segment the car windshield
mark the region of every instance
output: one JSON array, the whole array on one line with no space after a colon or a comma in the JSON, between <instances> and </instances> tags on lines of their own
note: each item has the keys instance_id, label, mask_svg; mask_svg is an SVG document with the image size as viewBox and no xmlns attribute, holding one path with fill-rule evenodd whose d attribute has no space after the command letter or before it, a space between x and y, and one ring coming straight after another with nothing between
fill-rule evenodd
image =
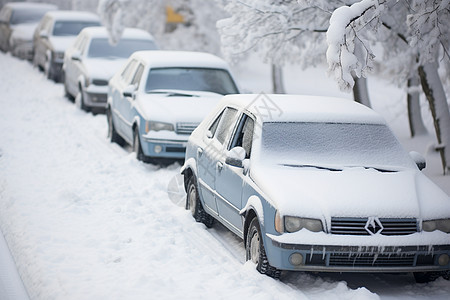
<instances>
[{"instance_id":1,"label":"car windshield","mask_svg":"<svg viewBox=\"0 0 450 300\"><path fill-rule=\"evenodd\" d=\"M212 92L224 95L229 94L234 94L238 93L236 86L228 71L222 69L204 68L172 67L174 68L159 68L151 69L148 76L146 86L146 92L151 92L157 90L177 90L200 91L205 91Z\"/></svg>"},{"instance_id":2,"label":"car windshield","mask_svg":"<svg viewBox=\"0 0 450 300\"><path fill-rule=\"evenodd\" d=\"M53 34L55 36L74 36L78 35L81 30L86 27L95 26L100 26L100 22L95 22L89 21L91 22L81 21L58 21L54 23Z\"/></svg>"},{"instance_id":3,"label":"car windshield","mask_svg":"<svg viewBox=\"0 0 450 300\"><path fill-rule=\"evenodd\" d=\"M154 50L157 48L155 44L152 40L136 39L126 39L122 38L116 45L111 45L107 38L96 38L91 41L88 52L87 56L93 58L128 58L133 52L143 50Z\"/></svg>"},{"instance_id":4,"label":"car windshield","mask_svg":"<svg viewBox=\"0 0 450 300\"><path fill-rule=\"evenodd\" d=\"M30 8L28 9L23 9L13 10L11 18L9 23L13 25L25 23L35 23L39 21L44 15L48 10L49 9L42 9Z\"/></svg>"},{"instance_id":5,"label":"car windshield","mask_svg":"<svg viewBox=\"0 0 450 300\"><path fill-rule=\"evenodd\" d=\"M392 133L386 125L372 124L337 123L293 123L273 122L264 124L262 130L262 141L261 159L268 162L293 167L315 167L321 169L335 170L346 167L358 167L373 168L385 170L395 170L414 167L414 164Z\"/></svg>"}]
</instances>

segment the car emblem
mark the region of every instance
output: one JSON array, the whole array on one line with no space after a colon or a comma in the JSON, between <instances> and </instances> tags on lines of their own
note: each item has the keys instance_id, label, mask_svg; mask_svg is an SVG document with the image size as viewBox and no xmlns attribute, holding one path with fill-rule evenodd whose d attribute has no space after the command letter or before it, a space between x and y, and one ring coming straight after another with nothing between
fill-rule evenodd
<instances>
[{"instance_id":1,"label":"car emblem","mask_svg":"<svg viewBox=\"0 0 450 300\"><path fill-rule=\"evenodd\" d=\"M365 226L365 230L371 235L374 235L380 233L384 228L378 217L369 217L367 221Z\"/></svg>"}]
</instances>

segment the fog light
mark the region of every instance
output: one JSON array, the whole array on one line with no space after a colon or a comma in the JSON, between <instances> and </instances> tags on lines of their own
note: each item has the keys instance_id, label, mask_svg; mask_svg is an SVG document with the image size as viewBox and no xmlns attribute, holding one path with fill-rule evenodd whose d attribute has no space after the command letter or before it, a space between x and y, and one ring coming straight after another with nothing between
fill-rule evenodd
<instances>
[{"instance_id":1,"label":"fog light","mask_svg":"<svg viewBox=\"0 0 450 300\"><path fill-rule=\"evenodd\" d=\"M448 264L450 259L448 254L443 254L439 256L438 262L440 266L444 266Z\"/></svg>"},{"instance_id":2,"label":"fog light","mask_svg":"<svg viewBox=\"0 0 450 300\"><path fill-rule=\"evenodd\" d=\"M162 150L162 146L158 145L157 144L154 148L154 152L156 153L160 153Z\"/></svg>"},{"instance_id":3,"label":"fog light","mask_svg":"<svg viewBox=\"0 0 450 300\"><path fill-rule=\"evenodd\" d=\"M289 258L290 263L293 265L298 266L303 264L303 255L299 253L293 253Z\"/></svg>"}]
</instances>

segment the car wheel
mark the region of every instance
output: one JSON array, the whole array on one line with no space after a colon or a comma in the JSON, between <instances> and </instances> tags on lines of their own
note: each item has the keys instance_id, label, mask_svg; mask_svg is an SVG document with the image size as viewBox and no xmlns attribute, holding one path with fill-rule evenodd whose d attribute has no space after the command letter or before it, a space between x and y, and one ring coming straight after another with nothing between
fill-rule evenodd
<instances>
[{"instance_id":1,"label":"car wheel","mask_svg":"<svg viewBox=\"0 0 450 300\"><path fill-rule=\"evenodd\" d=\"M76 97L75 98L75 102L76 106L82 110L86 111L87 112L89 111L88 107L85 105L84 100L83 91L82 93L81 87Z\"/></svg>"},{"instance_id":2,"label":"car wheel","mask_svg":"<svg viewBox=\"0 0 450 300\"><path fill-rule=\"evenodd\" d=\"M214 223L214 218L205 211L200 201L197 187L195 177L192 176L189 180L186 201L186 209L189 209L194 219L198 222L203 223L206 227L211 228Z\"/></svg>"},{"instance_id":3,"label":"car wheel","mask_svg":"<svg viewBox=\"0 0 450 300\"><path fill-rule=\"evenodd\" d=\"M64 91L65 95L70 101L74 101L75 99L69 92L67 88L67 85L64 79Z\"/></svg>"},{"instance_id":4,"label":"car wheel","mask_svg":"<svg viewBox=\"0 0 450 300\"><path fill-rule=\"evenodd\" d=\"M51 57L50 57L46 59L44 70L46 77L50 80L54 80L54 76L52 70Z\"/></svg>"},{"instance_id":5,"label":"car wheel","mask_svg":"<svg viewBox=\"0 0 450 300\"><path fill-rule=\"evenodd\" d=\"M136 159L140 161L147 162L147 158L143 152L141 144L139 137L139 130L137 126L134 130L133 147L133 149L136 155Z\"/></svg>"},{"instance_id":6,"label":"car wheel","mask_svg":"<svg viewBox=\"0 0 450 300\"><path fill-rule=\"evenodd\" d=\"M122 146L124 145L124 141L122 137L116 132L113 121L112 116L111 110L108 108L106 112L107 119L108 125L108 137L109 137L111 142L114 143L116 143Z\"/></svg>"},{"instance_id":7,"label":"car wheel","mask_svg":"<svg viewBox=\"0 0 450 300\"><path fill-rule=\"evenodd\" d=\"M444 272L414 272L413 274L416 282L419 283L427 283L435 280L442 276L444 279L449 280L450 278L450 272L448 271Z\"/></svg>"},{"instance_id":8,"label":"car wheel","mask_svg":"<svg viewBox=\"0 0 450 300\"><path fill-rule=\"evenodd\" d=\"M256 264L256 269L262 274L264 274L274 278L280 278L281 271L271 266L268 261L265 251L262 238L259 222L257 217L254 217L250 223L247 233L246 240L246 260L251 261Z\"/></svg>"}]
</instances>

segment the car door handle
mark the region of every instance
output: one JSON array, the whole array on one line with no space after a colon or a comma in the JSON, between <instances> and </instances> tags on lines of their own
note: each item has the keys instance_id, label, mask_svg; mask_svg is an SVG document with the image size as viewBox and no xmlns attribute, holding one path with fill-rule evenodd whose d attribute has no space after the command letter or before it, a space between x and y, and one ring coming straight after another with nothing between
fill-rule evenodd
<instances>
[{"instance_id":1,"label":"car door handle","mask_svg":"<svg viewBox=\"0 0 450 300\"><path fill-rule=\"evenodd\" d=\"M198 156L201 157L203 153L203 149L202 148L198 148L197 151Z\"/></svg>"},{"instance_id":2,"label":"car door handle","mask_svg":"<svg viewBox=\"0 0 450 300\"><path fill-rule=\"evenodd\" d=\"M217 168L217 169L220 173L221 172L223 168L223 164L221 162L217 162L217 166L216 164Z\"/></svg>"}]
</instances>

